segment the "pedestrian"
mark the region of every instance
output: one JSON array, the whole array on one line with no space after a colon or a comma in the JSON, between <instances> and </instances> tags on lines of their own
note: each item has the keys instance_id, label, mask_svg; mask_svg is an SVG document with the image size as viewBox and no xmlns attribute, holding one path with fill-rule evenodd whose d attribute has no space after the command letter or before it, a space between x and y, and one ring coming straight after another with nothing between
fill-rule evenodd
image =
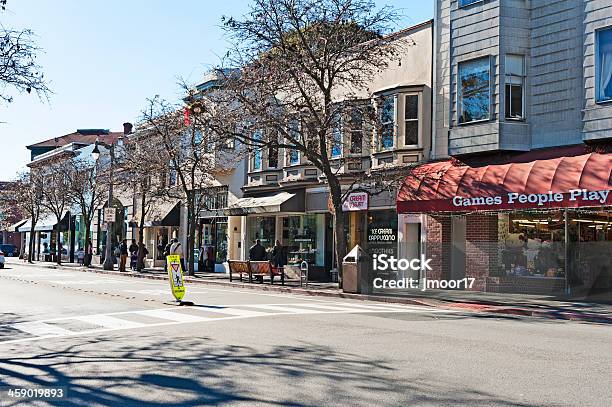
<instances>
[{"instance_id":1,"label":"pedestrian","mask_svg":"<svg viewBox=\"0 0 612 407\"><path fill-rule=\"evenodd\" d=\"M255 243L249 250L249 259L253 261L265 261L267 256L265 248L261 245L261 243L260 239L256 239Z\"/></svg>"},{"instance_id":2,"label":"pedestrian","mask_svg":"<svg viewBox=\"0 0 612 407\"><path fill-rule=\"evenodd\" d=\"M127 239L124 239L121 243L119 247L120 255L120 264L119 271L121 272L125 272L126 270L126 265L128 254L128 250Z\"/></svg>"},{"instance_id":3,"label":"pedestrian","mask_svg":"<svg viewBox=\"0 0 612 407\"><path fill-rule=\"evenodd\" d=\"M285 248L279 240L276 240L275 245L272 250L271 259L272 265L278 269L278 273L283 273L283 268L287 263L287 253ZM274 275L272 275L271 280L273 283Z\"/></svg>"},{"instance_id":4,"label":"pedestrian","mask_svg":"<svg viewBox=\"0 0 612 407\"><path fill-rule=\"evenodd\" d=\"M201 272L207 271L205 270L206 252L204 246L201 245L199 248L198 255L198 271Z\"/></svg>"},{"instance_id":5,"label":"pedestrian","mask_svg":"<svg viewBox=\"0 0 612 407\"><path fill-rule=\"evenodd\" d=\"M131 270L135 271L137 267L136 268L137 264L139 247L135 239L132 239L132 242L129 247L130 265Z\"/></svg>"},{"instance_id":6,"label":"pedestrian","mask_svg":"<svg viewBox=\"0 0 612 407\"><path fill-rule=\"evenodd\" d=\"M76 254L77 254L77 261L79 265L84 265L85 251L83 248L79 248Z\"/></svg>"}]
</instances>

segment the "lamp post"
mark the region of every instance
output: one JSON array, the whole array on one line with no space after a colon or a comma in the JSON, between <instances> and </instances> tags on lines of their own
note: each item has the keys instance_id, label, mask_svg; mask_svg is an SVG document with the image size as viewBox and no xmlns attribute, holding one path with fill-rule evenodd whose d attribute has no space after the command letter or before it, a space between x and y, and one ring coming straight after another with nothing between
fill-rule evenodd
<instances>
[{"instance_id":1,"label":"lamp post","mask_svg":"<svg viewBox=\"0 0 612 407\"><path fill-rule=\"evenodd\" d=\"M110 154L109 183L108 208L113 207L113 179L114 161L115 157L114 152L114 143L109 144L96 140L94 148L92 152L92 156L96 162L97 162L100 157L100 152L98 146L100 145L108 149ZM116 218L115 221L107 222L106 246L105 249L105 259L103 265L103 270L114 270L114 255L112 249L112 240L110 224L111 223L115 224Z\"/></svg>"}]
</instances>

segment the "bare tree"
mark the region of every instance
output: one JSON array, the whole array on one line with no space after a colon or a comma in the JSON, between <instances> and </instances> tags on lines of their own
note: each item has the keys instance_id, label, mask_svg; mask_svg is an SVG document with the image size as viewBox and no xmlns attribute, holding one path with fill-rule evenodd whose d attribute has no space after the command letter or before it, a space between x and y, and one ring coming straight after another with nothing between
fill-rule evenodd
<instances>
[{"instance_id":1,"label":"bare tree","mask_svg":"<svg viewBox=\"0 0 612 407\"><path fill-rule=\"evenodd\" d=\"M90 251L91 241L91 227L97 209L103 205L107 198L107 189L105 179L106 174L97 166L97 162L85 157L76 156L65 161L61 167L67 178L65 185L67 188L64 193L67 195L68 201L64 204L73 205L79 208L83 222L85 226L85 251L84 266L91 266L92 256Z\"/></svg>"},{"instance_id":2,"label":"bare tree","mask_svg":"<svg viewBox=\"0 0 612 407\"><path fill-rule=\"evenodd\" d=\"M146 142L159 147L158 155L164 174L168 174L165 192L169 198L182 200L187 212L187 246L185 255L188 261L187 271L190 276L194 274L194 259L195 239L200 211L206 208L206 191L215 185L214 174L220 172L225 168L231 168L227 165L220 165L220 159L223 155L221 149L215 151L213 140L214 134L208 127L206 117L197 110L190 120L185 120L183 113L184 106L171 104L155 96L150 102L143 114L142 130L146 137Z\"/></svg>"},{"instance_id":3,"label":"bare tree","mask_svg":"<svg viewBox=\"0 0 612 407\"><path fill-rule=\"evenodd\" d=\"M61 264L61 250L60 246L61 240L61 222L66 213L70 208L71 200L70 196L67 192L70 188L70 166L67 159L58 158L54 161L47 164L43 167L33 168L30 171L43 178L42 189L42 206L56 218L56 224L54 228L55 238L56 236L55 251L57 255L56 260L57 264Z\"/></svg>"},{"instance_id":4,"label":"bare tree","mask_svg":"<svg viewBox=\"0 0 612 407\"><path fill-rule=\"evenodd\" d=\"M138 251L137 270L141 271L144 267L145 252L144 237L144 226L147 218L158 205L164 203L167 198L165 190L167 171L167 166L160 158L161 147L156 140L147 137L147 133L136 131L126 144L124 152L120 155L120 168L118 180L118 188L125 193L134 195L138 214Z\"/></svg>"},{"instance_id":5,"label":"bare tree","mask_svg":"<svg viewBox=\"0 0 612 407\"><path fill-rule=\"evenodd\" d=\"M377 116L368 105L371 92L368 86L373 77L386 68L398 52L393 36L385 36L396 17L395 11L387 7L377 10L371 0L255 0L249 13L242 19L224 19L225 28L233 40L234 47L227 55L225 64L230 67L239 67L239 71L225 69L224 92L218 96L224 99L225 107L214 122L213 128L227 137L236 138L256 152L260 149L297 151L319 170L328 187L335 225L334 232L336 259L342 259L346 252L345 223L342 206L347 190L343 187L340 171L344 158L333 158L334 149L349 149L338 135L338 120L350 110L360 111L364 132L381 131ZM359 184L372 186L382 180L381 173L365 172L358 178ZM364 136L364 141L374 139Z\"/></svg>"},{"instance_id":6,"label":"bare tree","mask_svg":"<svg viewBox=\"0 0 612 407\"><path fill-rule=\"evenodd\" d=\"M40 98L47 97L50 91L44 78L41 66L37 63L36 59L41 50L38 48L33 39L34 35L32 31L27 29L22 30L6 29L0 23L0 99L10 103L13 99L8 92L9 87L20 93L26 92L28 93L35 92ZM6 0L3 0L0 5L3 12L6 5Z\"/></svg>"},{"instance_id":7,"label":"bare tree","mask_svg":"<svg viewBox=\"0 0 612 407\"><path fill-rule=\"evenodd\" d=\"M28 254L27 261L32 264L34 260L35 236L35 229L40 218L46 214L46 209L42 204L42 198L43 182L42 177L35 172L26 172L18 174L16 179L11 185L10 193L6 194L4 204L15 207L22 213L30 217L30 233L28 245Z\"/></svg>"}]
</instances>

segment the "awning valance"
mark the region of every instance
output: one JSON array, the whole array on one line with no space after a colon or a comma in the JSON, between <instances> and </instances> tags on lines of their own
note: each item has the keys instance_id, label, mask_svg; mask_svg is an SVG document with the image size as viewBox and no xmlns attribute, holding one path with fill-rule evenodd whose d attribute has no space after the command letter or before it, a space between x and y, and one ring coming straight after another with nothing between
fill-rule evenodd
<instances>
[{"instance_id":1,"label":"awning valance","mask_svg":"<svg viewBox=\"0 0 612 407\"><path fill-rule=\"evenodd\" d=\"M225 210L225 214L229 216L239 216L251 214L273 213L284 212L293 212L304 211L304 203L302 198L301 202L298 196L303 197L303 194L297 194L286 192L281 192L271 196L240 198Z\"/></svg>"},{"instance_id":2,"label":"awning valance","mask_svg":"<svg viewBox=\"0 0 612 407\"><path fill-rule=\"evenodd\" d=\"M6 230L7 232L11 232L11 233L20 231L18 229L26 223L30 219L24 219L7 227Z\"/></svg>"},{"instance_id":3,"label":"awning valance","mask_svg":"<svg viewBox=\"0 0 612 407\"><path fill-rule=\"evenodd\" d=\"M397 196L397 213L455 212L479 210L506 210L536 208L592 207L612 205L612 184L611 180L612 164L612 154L589 153L577 156L538 160L522 163L514 163L473 167L454 163L450 160L425 164L413 169L404 182Z\"/></svg>"},{"instance_id":4,"label":"awning valance","mask_svg":"<svg viewBox=\"0 0 612 407\"><path fill-rule=\"evenodd\" d=\"M35 226L35 231L53 231L58 222L56 216L51 214L39 219ZM20 232L30 232L32 223L31 219L29 219L16 229ZM62 217L60 224L60 230L66 230L68 223L67 216L70 212L65 212Z\"/></svg>"},{"instance_id":5,"label":"awning valance","mask_svg":"<svg viewBox=\"0 0 612 407\"><path fill-rule=\"evenodd\" d=\"M180 200L171 200L169 201L156 202L146 215L145 218L144 227L167 226L180 226Z\"/></svg>"}]
</instances>

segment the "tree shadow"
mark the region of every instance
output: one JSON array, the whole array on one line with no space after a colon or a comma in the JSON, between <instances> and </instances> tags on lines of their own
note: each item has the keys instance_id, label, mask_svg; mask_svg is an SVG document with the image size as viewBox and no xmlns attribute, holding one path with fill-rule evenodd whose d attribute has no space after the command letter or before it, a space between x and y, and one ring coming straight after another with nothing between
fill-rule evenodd
<instances>
[{"instance_id":1,"label":"tree shadow","mask_svg":"<svg viewBox=\"0 0 612 407\"><path fill-rule=\"evenodd\" d=\"M178 337L170 339L166 338L123 335L86 340L76 344L42 346L27 356L8 356L0 360L0 387L19 386L28 388L47 387L61 387L67 389L67 397L61 405L70 406L115 405L120 406L143 405L157 406L236 405L305 406L338 405L364 406L387 405L407 406L418 405L513 406L531 406L517 401L505 400L491 393L460 387L456 384L419 376L419 367L414 365L414 372L407 377L391 366L391 360L381 360L362 355L340 352L333 348L304 342L289 346L269 344L258 348L217 343L208 338ZM4 399L5 405L16 405Z\"/></svg>"}]
</instances>

